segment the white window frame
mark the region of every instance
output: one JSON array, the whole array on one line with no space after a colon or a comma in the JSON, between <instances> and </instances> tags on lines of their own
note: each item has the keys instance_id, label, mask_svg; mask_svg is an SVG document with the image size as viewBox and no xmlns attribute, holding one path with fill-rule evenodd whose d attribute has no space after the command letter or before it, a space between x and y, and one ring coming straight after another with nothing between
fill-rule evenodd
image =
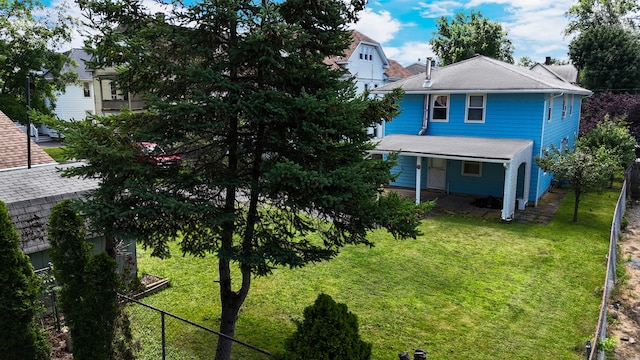
<instances>
[{"instance_id":1,"label":"white window frame","mask_svg":"<svg viewBox=\"0 0 640 360\"><path fill-rule=\"evenodd\" d=\"M546 112L547 122L550 123L552 119L553 109L553 98L551 94L547 103L547 107Z\"/></svg>"},{"instance_id":2,"label":"white window frame","mask_svg":"<svg viewBox=\"0 0 640 360\"><path fill-rule=\"evenodd\" d=\"M449 120L450 100L450 96L447 94L440 94L438 95L432 95L432 99L430 113L430 120L433 122L448 122ZM435 119L434 116L434 111L436 107L436 99L439 97L445 97L447 106L443 108L445 109L445 119ZM439 109L442 109L443 107L439 107Z\"/></svg>"},{"instance_id":3,"label":"white window frame","mask_svg":"<svg viewBox=\"0 0 640 360\"><path fill-rule=\"evenodd\" d=\"M482 175L482 162L478 161L467 161L463 160L461 165L461 174L462 176L466 176L481 177ZM465 166L467 164L477 164L478 166L478 172L467 172Z\"/></svg>"},{"instance_id":4,"label":"white window frame","mask_svg":"<svg viewBox=\"0 0 640 360\"><path fill-rule=\"evenodd\" d=\"M87 81L83 82L83 97L88 98L92 97L91 96L91 82L85 82Z\"/></svg>"},{"instance_id":5,"label":"white window frame","mask_svg":"<svg viewBox=\"0 0 640 360\"><path fill-rule=\"evenodd\" d=\"M572 94L571 96L571 100L569 106L569 116L571 116L573 115L574 99L575 101L574 96L576 95Z\"/></svg>"},{"instance_id":6,"label":"white window frame","mask_svg":"<svg viewBox=\"0 0 640 360\"><path fill-rule=\"evenodd\" d=\"M562 113L562 117L563 119L566 118L567 114L567 110L568 94L564 94L563 97Z\"/></svg>"},{"instance_id":7,"label":"white window frame","mask_svg":"<svg viewBox=\"0 0 640 360\"><path fill-rule=\"evenodd\" d=\"M486 119L486 102L487 98L486 94L467 94L465 112L465 123L474 123L478 124L485 123ZM477 96L481 96L483 100L482 109L482 119L481 121L475 120L469 120L470 101L471 97L479 97ZM476 107L475 107L472 109L480 109Z\"/></svg>"}]
</instances>

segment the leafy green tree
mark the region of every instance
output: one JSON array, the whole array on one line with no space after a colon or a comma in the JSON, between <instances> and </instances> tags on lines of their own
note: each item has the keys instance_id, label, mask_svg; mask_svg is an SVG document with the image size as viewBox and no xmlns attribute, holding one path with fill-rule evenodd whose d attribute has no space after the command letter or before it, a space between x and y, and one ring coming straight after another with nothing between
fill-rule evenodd
<instances>
[{"instance_id":1,"label":"leafy green tree","mask_svg":"<svg viewBox=\"0 0 640 360\"><path fill-rule=\"evenodd\" d=\"M634 0L580 0L567 11L565 15L569 18L569 22L565 31L566 35L581 33L600 26L622 25L628 28L635 28L637 24L634 22L638 19L634 16L640 9L640 4Z\"/></svg>"},{"instance_id":2,"label":"leafy green tree","mask_svg":"<svg viewBox=\"0 0 640 360\"><path fill-rule=\"evenodd\" d=\"M640 42L638 34L627 29L620 25L601 25L586 29L573 39L569 46L569 55L574 65L580 70L581 78L581 85L595 92L601 92L610 91L615 93L628 92L636 92L640 87Z\"/></svg>"},{"instance_id":3,"label":"leafy green tree","mask_svg":"<svg viewBox=\"0 0 640 360\"><path fill-rule=\"evenodd\" d=\"M446 65L470 58L476 53L507 62L513 63L513 45L500 24L484 18L480 12L472 11L469 16L459 11L449 24L447 17L442 17L436 20L436 31L433 38L429 41L441 64Z\"/></svg>"},{"instance_id":4,"label":"leafy green tree","mask_svg":"<svg viewBox=\"0 0 640 360\"><path fill-rule=\"evenodd\" d=\"M61 289L60 294L61 307L65 315L65 321L69 326L72 340L74 358L81 360L85 359L108 360L112 352L111 347L114 336L114 327L116 316L116 300L118 284L115 261L104 252L94 256L90 256L90 244L86 241L84 219L74 210L71 200L66 200L53 207L49 219L49 240L51 244L50 255L54 265L54 274Z\"/></svg>"},{"instance_id":5,"label":"leafy green tree","mask_svg":"<svg viewBox=\"0 0 640 360\"><path fill-rule=\"evenodd\" d=\"M328 294L320 294L313 305L304 309L304 321L297 323L297 330L286 340L285 345L286 352L281 358L288 360L324 359L329 360L339 359L350 360L368 360L371 356L371 344L360 339L357 316L349 311L345 304L337 303Z\"/></svg>"},{"instance_id":6,"label":"leafy green tree","mask_svg":"<svg viewBox=\"0 0 640 360\"><path fill-rule=\"evenodd\" d=\"M32 85L31 92L31 108L45 114L52 113L49 104L55 104L55 90L63 91L66 85L77 78L76 74L63 72L65 65L72 61L68 56L52 46L70 42L72 28L75 26L75 20L68 16L64 7L45 7L39 0L1 0L0 5L0 62L0 110L12 119L25 123L27 118L26 77L30 77Z\"/></svg>"},{"instance_id":7,"label":"leafy green tree","mask_svg":"<svg viewBox=\"0 0 640 360\"><path fill-rule=\"evenodd\" d=\"M602 189L607 184L611 173L610 169L617 166L617 159L612 155L611 151L602 146L594 150L586 147L573 149L564 148L560 149L552 145L549 149L543 149L543 156L535 158L537 165L544 171L553 173L555 179L559 181L569 181L573 190L575 198L573 219L574 223L578 221L578 215L579 205L583 195L589 192Z\"/></svg>"},{"instance_id":8,"label":"leafy green tree","mask_svg":"<svg viewBox=\"0 0 640 360\"><path fill-rule=\"evenodd\" d=\"M93 193L83 209L97 229L119 239L132 238L152 248L155 256L169 256L167 241L178 239L183 252L199 256L209 253L217 254L221 308L220 332L234 336L239 310L249 293L252 277L267 275L278 266L301 267L308 263L331 259L347 244L374 245L366 238L369 230L383 226L398 238L417 237L420 212L411 201L387 197L379 188L395 177L390 174L394 161L367 158L374 146L365 128L396 115L400 90L379 100L356 95L354 83L341 80L343 73L328 68L322 61L327 57L341 54L351 41L347 25L365 5L364 1L315 0L255 1L239 0L202 2L162 15L148 14L139 1L80 1L100 36L92 39L97 61L92 66L114 65L119 71L117 82L124 90L143 96L148 107L146 112L70 124L65 142L72 157L89 159L89 165L72 169L68 173L101 178L101 188ZM152 141L164 146L168 154L181 154L181 167L163 169L146 163L138 145L140 141ZM218 341L216 359L229 359L232 343L223 337Z\"/></svg>"},{"instance_id":9,"label":"leafy green tree","mask_svg":"<svg viewBox=\"0 0 640 360\"><path fill-rule=\"evenodd\" d=\"M0 338L0 354L3 359L12 360L34 359L38 360L50 358L50 350L41 329L35 323L35 316L42 309L42 305L38 300L40 285L39 279L34 273L30 260L21 250L18 241L19 237L10 218L7 206L0 200L0 254L0 324L3 334Z\"/></svg>"},{"instance_id":10,"label":"leafy green tree","mask_svg":"<svg viewBox=\"0 0 640 360\"><path fill-rule=\"evenodd\" d=\"M578 148L587 148L596 152L598 148L603 147L609 150L616 166L610 168L610 178L613 180L614 175L621 173L636 159L635 150L637 143L636 139L631 135L626 123L619 119L614 118L612 121L609 116L605 116L605 120L580 138L577 144Z\"/></svg>"}]
</instances>

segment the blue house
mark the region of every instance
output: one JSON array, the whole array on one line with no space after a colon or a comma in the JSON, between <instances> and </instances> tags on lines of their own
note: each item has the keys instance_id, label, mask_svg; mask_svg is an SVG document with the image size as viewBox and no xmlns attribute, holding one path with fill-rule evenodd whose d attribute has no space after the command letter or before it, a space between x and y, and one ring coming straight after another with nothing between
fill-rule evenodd
<instances>
[{"instance_id":1,"label":"blue house","mask_svg":"<svg viewBox=\"0 0 640 360\"><path fill-rule=\"evenodd\" d=\"M400 156L396 170L400 175L392 185L416 189L416 202L420 202L420 189L431 189L454 193L502 198L501 218L508 221L514 218L516 208L522 210L528 205L536 205L551 185L552 175L537 169L534 158L551 145L572 147L578 136L581 100L592 94L589 90L577 86L549 68L539 64L532 68L520 67L477 54L469 59L440 68L432 67L429 59L426 72L378 88L373 93L382 94L401 87L406 93L400 103L401 114L385 125L374 153L383 154L398 152Z\"/></svg>"}]
</instances>

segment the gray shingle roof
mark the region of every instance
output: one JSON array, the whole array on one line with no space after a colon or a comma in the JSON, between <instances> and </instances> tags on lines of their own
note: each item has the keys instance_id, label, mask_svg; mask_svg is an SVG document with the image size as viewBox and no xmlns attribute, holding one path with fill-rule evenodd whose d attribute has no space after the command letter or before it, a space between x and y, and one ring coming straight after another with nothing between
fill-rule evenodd
<instances>
[{"instance_id":1,"label":"gray shingle roof","mask_svg":"<svg viewBox=\"0 0 640 360\"><path fill-rule=\"evenodd\" d=\"M498 92L531 93L563 92L584 95L591 95L591 91L572 84L551 74L542 74L527 68L510 64L484 56L479 55L444 67L432 69L431 86L427 88L423 87L426 74L419 74L376 89L373 93L384 93L400 86L407 93L458 93L481 92L485 93Z\"/></svg>"},{"instance_id":2,"label":"gray shingle roof","mask_svg":"<svg viewBox=\"0 0 640 360\"><path fill-rule=\"evenodd\" d=\"M401 152L403 154L418 154L431 157L468 159L474 159L492 162L499 162L509 160L524 149L532 145L534 141L519 139L500 139L469 137L443 136L426 136L394 134L375 140L378 143L373 153Z\"/></svg>"},{"instance_id":3,"label":"gray shingle roof","mask_svg":"<svg viewBox=\"0 0 640 360\"><path fill-rule=\"evenodd\" d=\"M97 188L99 184L97 179L63 178L58 170L73 166L79 166L83 163L71 163L54 166L44 166L33 168L0 172L0 198L7 206L13 222L20 236L20 246L26 254L30 254L48 249L50 247L47 238L48 217L52 207L63 200L81 198L89 191Z\"/></svg>"}]
</instances>

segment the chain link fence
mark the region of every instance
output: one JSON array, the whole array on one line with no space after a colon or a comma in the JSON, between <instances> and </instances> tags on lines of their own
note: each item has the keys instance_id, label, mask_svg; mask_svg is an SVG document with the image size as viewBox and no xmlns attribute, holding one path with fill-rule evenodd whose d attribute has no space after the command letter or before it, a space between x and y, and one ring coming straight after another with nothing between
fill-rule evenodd
<instances>
[{"instance_id":1,"label":"chain link fence","mask_svg":"<svg viewBox=\"0 0 640 360\"><path fill-rule=\"evenodd\" d=\"M607 313L611 295L617 283L617 242L620 236L623 220L625 214L628 194L631 181L631 171L627 170L621 191L617 202L612 221L610 236L609 252L607 258L607 267L597 328L593 339L588 341L586 345L586 360L604 360L606 356L605 351L597 345L607 339Z\"/></svg>"},{"instance_id":2,"label":"chain link fence","mask_svg":"<svg viewBox=\"0 0 640 360\"><path fill-rule=\"evenodd\" d=\"M234 338L229 337L216 331L178 316L126 296L120 295L121 301L128 302L125 309L131 322L131 329L133 333L133 340L137 347L136 355L138 360L177 359L184 360L215 359L218 338L225 337L233 342L231 349L231 359L239 359L266 360L271 358L270 353Z\"/></svg>"}]
</instances>

